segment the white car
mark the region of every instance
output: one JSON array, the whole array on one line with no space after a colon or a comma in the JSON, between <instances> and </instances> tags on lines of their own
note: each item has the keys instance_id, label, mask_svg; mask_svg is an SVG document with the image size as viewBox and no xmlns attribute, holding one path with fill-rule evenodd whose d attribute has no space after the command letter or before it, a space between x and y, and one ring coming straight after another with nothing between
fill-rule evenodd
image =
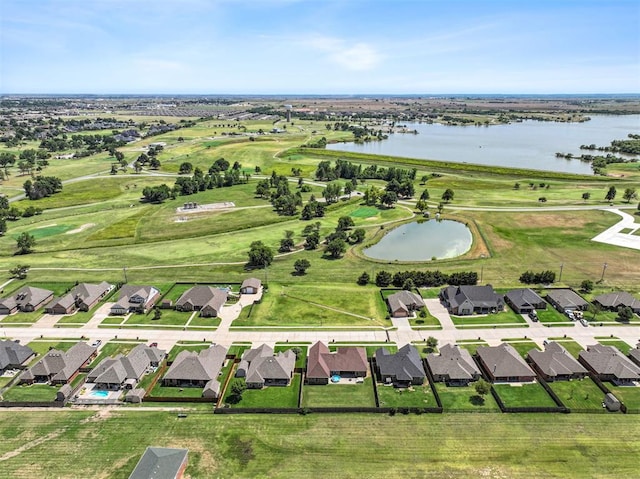
<instances>
[{"instance_id":1,"label":"white car","mask_svg":"<svg viewBox=\"0 0 640 479\"><path fill-rule=\"evenodd\" d=\"M95 341L90 345L93 347L99 347L101 345L102 341L101 340L97 340Z\"/></svg>"}]
</instances>

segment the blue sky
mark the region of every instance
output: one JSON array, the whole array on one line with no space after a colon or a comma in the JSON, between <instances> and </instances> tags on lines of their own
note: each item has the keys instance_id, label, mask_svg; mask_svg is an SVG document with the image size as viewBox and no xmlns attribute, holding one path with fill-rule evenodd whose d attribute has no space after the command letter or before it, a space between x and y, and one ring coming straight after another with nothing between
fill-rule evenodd
<instances>
[{"instance_id":1,"label":"blue sky","mask_svg":"<svg viewBox=\"0 0 640 479\"><path fill-rule=\"evenodd\" d=\"M640 93L640 1L605 0L469 1L463 0L0 0L0 93L59 93L292 94L565 93Z\"/></svg>"}]
</instances>

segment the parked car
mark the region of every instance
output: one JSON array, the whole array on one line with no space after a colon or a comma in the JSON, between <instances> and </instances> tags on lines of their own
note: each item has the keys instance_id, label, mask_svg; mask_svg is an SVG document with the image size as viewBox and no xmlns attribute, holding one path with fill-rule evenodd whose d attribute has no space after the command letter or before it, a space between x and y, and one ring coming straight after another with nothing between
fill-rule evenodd
<instances>
[{"instance_id":1,"label":"parked car","mask_svg":"<svg viewBox=\"0 0 640 479\"><path fill-rule=\"evenodd\" d=\"M157 347L158 345L158 343L156 342L152 342L150 345L150 347Z\"/></svg>"},{"instance_id":2,"label":"parked car","mask_svg":"<svg viewBox=\"0 0 640 479\"><path fill-rule=\"evenodd\" d=\"M538 321L538 317L536 312L534 311L530 311L532 312L528 313L528 317L533 321L536 322Z\"/></svg>"},{"instance_id":3,"label":"parked car","mask_svg":"<svg viewBox=\"0 0 640 479\"><path fill-rule=\"evenodd\" d=\"M93 347L99 347L101 345L102 341L101 340L97 340L95 341L90 345Z\"/></svg>"}]
</instances>

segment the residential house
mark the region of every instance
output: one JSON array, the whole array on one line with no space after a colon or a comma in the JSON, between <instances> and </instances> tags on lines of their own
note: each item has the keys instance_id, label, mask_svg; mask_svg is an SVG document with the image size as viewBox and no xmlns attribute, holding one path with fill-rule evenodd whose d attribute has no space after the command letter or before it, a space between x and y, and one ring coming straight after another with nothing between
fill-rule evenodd
<instances>
[{"instance_id":1,"label":"residential house","mask_svg":"<svg viewBox=\"0 0 640 479\"><path fill-rule=\"evenodd\" d=\"M200 316L205 317L214 317L218 316L223 306L227 299L227 291L209 286L194 286L181 295L181 296L176 302L175 308L179 311L200 311Z\"/></svg>"},{"instance_id":2,"label":"residential house","mask_svg":"<svg viewBox=\"0 0 640 479\"><path fill-rule=\"evenodd\" d=\"M547 381L567 380L584 378L588 373L584 366L578 362L559 342L550 342L545 345L545 350L532 349L528 354L529 361L534 370L543 378Z\"/></svg>"},{"instance_id":3,"label":"residential house","mask_svg":"<svg viewBox=\"0 0 640 479\"><path fill-rule=\"evenodd\" d=\"M479 346L477 349L477 355L480 364L489 379L493 382L532 382L535 378L535 373L515 349L510 345L504 343L496 347L485 346Z\"/></svg>"},{"instance_id":4,"label":"residential house","mask_svg":"<svg viewBox=\"0 0 640 479\"><path fill-rule=\"evenodd\" d=\"M112 290L114 286L106 282L98 284L81 283L77 285L67 294L53 300L46 306L45 311L49 314L68 314L72 313L77 309L81 311L88 311L102 299Z\"/></svg>"},{"instance_id":5,"label":"residential house","mask_svg":"<svg viewBox=\"0 0 640 479\"><path fill-rule=\"evenodd\" d=\"M120 288L118 300L110 309L110 314L115 315L123 315L131 312L146 313L153 307L160 297L160 291L153 286L125 285Z\"/></svg>"},{"instance_id":6,"label":"residential house","mask_svg":"<svg viewBox=\"0 0 640 479\"><path fill-rule=\"evenodd\" d=\"M559 311L563 313L569 311L574 311L579 310L583 311L587 309L589 303L572 290L568 289L558 289L556 290L550 290L546 297L547 301Z\"/></svg>"},{"instance_id":7,"label":"residential house","mask_svg":"<svg viewBox=\"0 0 640 479\"><path fill-rule=\"evenodd\" d=\"M588 370L592 372L602 381L611 381L615 384L622 385L631 384L635 381L640 380L640 367L621 353L618 349L613 346L609 346L597 344L596 345L588 346L586 351L580 351L578 359Z\"/></svg>"},{"instance_id":8,"label":"residential house","mask_svg":"<svg viewBox=\"0 0 640 479\"><path fill-rule=\"evenodd\" d=\"M256 278L249 278L244 280L241 286L240 291L241 294L257 294L262 286L262 284L260 280Z\"/></svg>"},{"instance_id":9,"label":"residential house","mask_svg":"<svg viewBox=\"0 0 640 479\"><path fill-rule=\"evenodd\" d=\"M328 384L330 378L335 375L343 377L366 377L367 373L367 359L365 347L338 347L336 351L332 353L326 345L321 342L316 342L309 350L307 361L306 381L310 384Z\"/></svg>"},{"instance_id":10,"label":"residential house","mask_svg":"<svg viewBox=\"0 0 640 479\"><path fill-rule=\"evenodd\" d=\"M453 344L446 344L439 349L439 353L431 353L427 355L426 360L429 368L433 376L434 381L439 382L444 382L449 386L465 386L472 382L477 381L481 376L480 370L467 349L461 348L457 345Z\"/></svg>"},{"instance_id":11,"label":"residential house","mask_svg":"<svg viewBox=\"0 0 640 479\"><path fill-rule=\"evenodd\" d=\"M630 350L628 355L631 360L632 361L639 366L640 366L640 342L636 347L636 348Z\"/></svg>"},{"instance_id":12,"label":"residential house","mask_svg":"<svg viewBox=\"0 0 640 479\"><path fill-rule=\"evenodd\" d=\"M504 310L504 299L494 291L492 285L479 286L464 285L460 286L449 286L441 290L440 295L440 299L451 314L460 315L485 314L498 312Z\"/></svg>"},{"instance_id":13,"label":"residential house","mask_svg":"<svg viewBox=\"0 0 640 479\"><path fill-rule=\"evenodd\" d=\"M519 289L512 290L505 294L504 298L506 303L518 314L527 314L537 310L543 310L547 308L547 303L539 295L529 288L525 288Z\"/></svg>"},{"instance_id":14,"label":"residential house","mask_svg":"<svg viewBox=\"0 0 640 479\"><path fill-rule=\"evenodd\" d=\"M388 296L386 300L391 317L408 317L415 311L425 306L423 299L417 294L406 290L402 290Z\"/></svg>"},{"instance_id":15,"label":"residential house","mask_svg":"<svg viewBox=\"0 0 640 479\"><path fill-rule=\"evenodd\" d=\"M10 369L21 369L29 360L35 356L35 352L30 347L22 345L14 341L6 340L2 340L0 343L0 374L1 374Z\"/></svg>"},{"instance_id":16,"label":"residential house","mask_svg":"<svg viewBox=\"0 0 640 479\"><path fill-rule=\"evenodd\" d=\"M242 357L237 369L236 377L244 377L248 388L260 389L266 386L288 386L293 376L296 359L295 353L291 350L274 354L273 348L262 343L258 348L247 350L243 353Z\"/></svg>"},{"instance_id":17,"label":"residential house","mask_svg":"<svg viewBox=\"0 0 640 479\"><path fill-rule=\"evenodd\" d=\"M95 383L98 389L113 390L118 390L122 388L129 389L134 389L144 374L154 367L157 367L162 361L166 355L165 351L159 349L155 347L150 347L144 344L139 344L132 349L126 356L121 354L114 357L108 357L102 360L87 376L87 382Z\"/></svg>"},{"instance_id":18,"label":"residential house","mask_svg":"<svg viewBox=\"0 0 640 479\"><path fill-rule=\"evenodd\" d=\"M640 300L631 295L630 293L621 291L616 291L596 296L593 300L594 304L598 305L603 309L611 311L616 311L621 307L630 307L635 314L640 314Z\"/></svg>"},{"instance_id":19,"label":"residential house","mask_svg":"<svg viewBox=\"0 0 640 479\"><path fill-rule=\"evenodd\" d=\"M212 346L199 352L188 351L186 350L182 351L178 354L166 373L162 381L163 386L178 387L197 387L209 390L217 391L216 398L220 391L220 384L217 379L226 359L227 348L219 345L212 345Z\"/></svg>"},{"instance_id":20,"label":"residential house","mask_svg":"<svg viewBox=\"0 0 640 479\"><path fill-rule=\"evenodd\" d=\"M400 348L396 354L391 353L385 348L379 348L375 353L375 361L376 369L382 382L392 384L396 387L407 387L411 385L422 385L426 376L422 360L418 351L415 346L408 344Z\"/></svg>"},{"instance_id":21,"label":"residential house","mask_svg":"<svg viewBox=\"0 0 640 479\"><path fill-rule=\"evenodd\" d=\"M67 351L62 351L54 349L49 350L40 360L29 369L21 374L20 379L21 383L47 382L53 384L65 384L71 382L83 367L87 366L95 357L98 349L83 342L78 342Z\"/></svg>"},{"instance_id":22,"label":"residential house","mask_svg":"<svg viewBox=\"0 0 640 479\"><path fill-rule=\"evenodd\" d=\"M147 448L129 477L129 479L182 479L188 462L188 449L180 449L149 446Z\"/></svg>"},{"instance_id":23,"label":"residential house","mask_svg":"<svg viewBox=\"0 0 640 479\"><path fill-rule=\"evenodd\" d=\"M0 315L5 315L12 314L18 311L25 312L30 312L35 311L50 301L53 297L53 292L45 289L28 286L24 286L17 291L14 295L6 298L0 299Z\"/></svg>"}]
</instances>

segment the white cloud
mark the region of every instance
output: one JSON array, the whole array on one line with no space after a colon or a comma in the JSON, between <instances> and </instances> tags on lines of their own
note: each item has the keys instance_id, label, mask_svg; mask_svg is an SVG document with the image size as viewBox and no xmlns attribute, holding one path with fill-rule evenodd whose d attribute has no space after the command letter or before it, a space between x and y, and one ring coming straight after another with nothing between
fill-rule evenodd
<instances>
[{"instance_id":1,"label":"white cloud","mask_svg":"<svg viewBox=\"0 0 640 479\"><path fill-rule=\"evenodd\" d=\"M328 60L348 70L357 71L364 71L373 69L383 60L384 56L368 43L360 42L350 45L344 40L328 37L317 37L310 40L308 43L312 48L326 53Z\"/></svg>"}]
</instances>

